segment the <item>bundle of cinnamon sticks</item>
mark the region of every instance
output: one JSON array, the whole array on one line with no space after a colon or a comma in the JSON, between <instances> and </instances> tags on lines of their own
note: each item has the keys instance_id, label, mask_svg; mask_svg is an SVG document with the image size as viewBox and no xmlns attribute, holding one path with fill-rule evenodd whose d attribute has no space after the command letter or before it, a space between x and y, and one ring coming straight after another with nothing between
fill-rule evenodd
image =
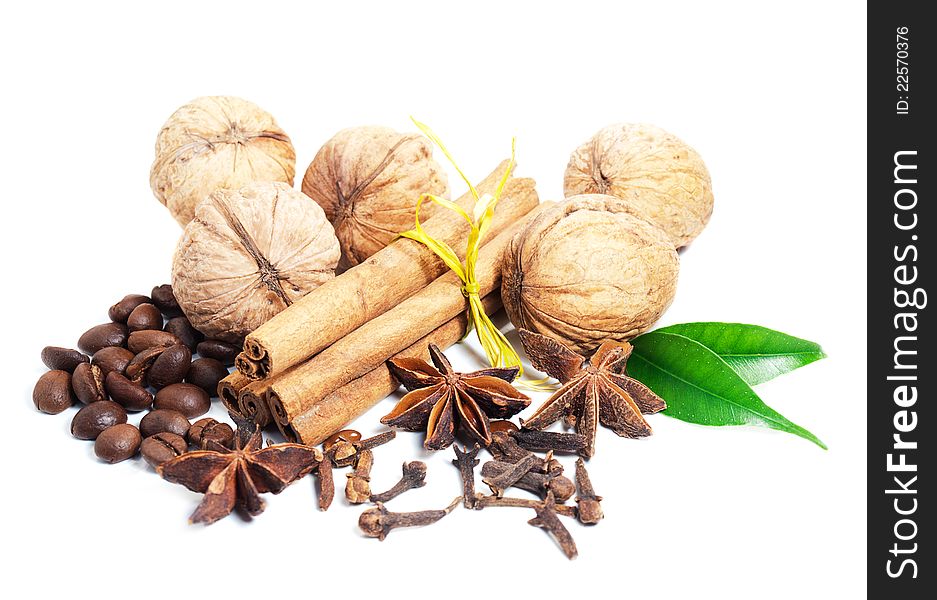
<instances>
[{"instance_id":1,"label":"bundle of cinnamon sticks","mask_svg":"<svg viewBox=\"0 0 937 600\"><path fill-rule=\"evenodd\" d=\"M468 325L467 304L458 277L424 244L400 237L367 260L317 288L250 334L236 363L237 370L219 383L219 394L227 408L250 417L263 426L274 422L288 440L316 445L393 392L399 386L385 365L391 357L426 357L429 342L445 349L462 338ZM475 267L485 310L490 315L501 308L499 288L502 255L510 240L541 208L533 179L510 178L502 193ZM470 226L461 216L451 211L438 211L423 227L432 237L449 245L463 260ZM475 187L480 194L493 193L509 164L506 159ZM471 215L475 197L467 192L455 202Z\"/></svg>"}]
</instances>

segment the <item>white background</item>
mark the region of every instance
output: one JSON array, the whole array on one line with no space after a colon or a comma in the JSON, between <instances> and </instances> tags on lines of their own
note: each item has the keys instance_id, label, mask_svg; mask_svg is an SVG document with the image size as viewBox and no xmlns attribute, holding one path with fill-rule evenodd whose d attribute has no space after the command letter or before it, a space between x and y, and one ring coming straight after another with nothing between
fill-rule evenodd
<instances>
[{"instance_id":1,"label":"white background","mask_svg":"<svg viewBox=\"0 0 937 600\"><path fill-rule=\"evenodd\" d=\"M4 426L1 581L21 596L52 592L88 597L213 594L309 597L488 596L572 597L575 592L654 598L853 598L863 596L865 577L865 9L856 2L789 2L770 10L751 3L579 2L564 3L364 3L344 8L306 3L120 3L94 8L88 3L32 4L0 13L3 124L4 289ZM268 498L268 510L249 525L235 515L207 528L186 525L200 496L162 481L140 460L109 466L94 459L91 445L67 434L73 409L56 417L39 414L30 401L32 386L43 371L38 352L46 344L72 346L85 329L106 319L106 308L127 292L144 292L167 279L179 227L148 189L155 134L172 111L193 97L211 94L238 94L271 111L296 145L298 179L320 145L340 128L369 123L408 129L411 113L435 127L469 173L480 178L505 155L516 134L520 175L536 177L542 199L559 199L568 154L600 127L616 121L651 121L677 134L701 152L712 174L716 203L711 225L682 256L678 296L660 324L717 319L761 324L821 342L830 357L758 388L762 399L827 442L829 452L788 434L750 428L704 428L653 415L654 437L641 441L621 439L602 429L590 469L608 517L594 528L569 523L581 556L570 563L523 510L458 511L431 528L395 532L383 543L360 536L356 524L361 508L349 508L340 494L329 513L317 512L310 479ZM450 451L426 456L417 435L405 433L377 453L372 485L379 492L397 481L401 460L428 460L428 485L390 503L396 511L443 507L460 490ZM394 401L388 399L357 422L369 434ZM459 349L450 353L460 369L477 368L475 355Z\"/></svg>"}]
</instances>

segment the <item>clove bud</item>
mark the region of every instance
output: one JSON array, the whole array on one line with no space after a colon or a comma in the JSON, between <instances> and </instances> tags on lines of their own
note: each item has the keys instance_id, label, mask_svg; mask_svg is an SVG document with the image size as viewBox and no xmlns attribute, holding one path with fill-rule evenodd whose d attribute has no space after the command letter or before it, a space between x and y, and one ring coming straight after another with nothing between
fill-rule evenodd
<instances>
[{"instance_id":1,"label":"clove bud","mask_svg":"<svg viewBox=\"0 0 937 600\"><path fill-rule=\"evenodd\" d=\"M572 536L557 516L556 505L554 497L552 493L548 493L547 497L542 504L534 507L537 516L527 522L531 525L544 529L557 541L567 558L572 559L579 554Z\"/></svg>"},{"instance_id":2,"label":"clove bud","mask_svg":"<svg viewBox=\"0 0 937 600\"><path fill-rule=\"evenodd\" d=\"M532 454L530 454L514 464L506 463L506 467L491 475L483 478L483 482L487 484L492 491L496 496L501 497L506 489L514 485L539 463L540 459Z\"/></svg>"},{"instance_id":3,"label":"clove bud","mask_svg":"<svg viewBox=\"0 0 937 600\"><path fill-rule=\"evenodd\" d=\"M508 434L522 447L531 451L552 451L566 453L577 453L587 446L587 437L577 433L567 433L521 429Z\"/></svg>"},{"instance_id":4,"label":"clove bud","mask_svg":"<svg viewBox=\"0 0 937 600\"><path fill-rule=\"evenodd\" d=\"M526 498L503 497L499 498L495 496L488 496L481 494L476 494L475 501L472 506L477 510L492 507L504 507L535 508L543 506L543 501ZM578 512L576 507L560 504L556 504L554 510L560 515L570 517L576 517Z\"/></svg>"},{"instance_id":5,"label":"clove bud","mask_svg":"<svg viewBox=\"0 0 937 600\"><path fill-rule=\"evenodd\" d=\"M365 439L360 439L353 441L341 438L336 440L330 447L325 450L330 457L335 467L344 467L355 463L358 453L364 450L369 450L389 442L395 438L396 433L393 429Z\"/></svg>"},{"instance_id":6,"label":"clove bud","mask_svg":"<svg viewBox=\"0 0 937 600\"><path fill-rule=\"evenodd\" d=\"M560 504L571 498L576 490L575 484L568 478L561 475L553 476L534 471L530 471L525 474L512 485L517 488L532 492L544 498L548 491L553 491L555 497ZM513 466L509 463L500 461L488 461L482 467L481 473L483 477L489 478L496 477Z\"/></svg>"},{"instance_id":7,"label":"clove bud","mask_svg":"<svg viewBox=\"0 0 937 600\"><path fill-rule=\"evenodd\" d=\"M581 523L586 524L595 524L604 517L604 515L600 504L602 497L595 494L591 481L582 458L578 458L576 462L576 479L577 495L576 500L578 507L578 518Z\"/></svg>"},{"instance_id":8,"label":"clove bud","mask_svg":"<svg viewBox=\"0 0 937 600\"><path fill-rule=\"evenodd\" d=\"M404 462L402 468L402 478L391 489L379 494L373 494L369 497L371 502L386 502L409 490L424 486L427 468L426 463L419 461L413 461L408 463Z\"/></svg>"},{"instance_id":9,"label":"clove bud","mask_svg":"<svg viewBox=\"0 0 937 600\"><path fill-rule=\"evenodd\" d=\"M345 492L346 497L351 504L360 504L368 501L371 495L370 488L370 472L373 465L373 453L369 450L363 450L357 453L357 458L353 472L346 475L347 477Z\"/></svg>"},{"instance_id":10,"label":"clove bud","mask_svg":"<svg viewBox=\"0 0 937 600\"><path fill-rule=\"evenodd\" d=\"M520 446L509 433L492 433L492 444L487 448L495 459L503 462L514 463L533 455L532 452ZM549 458L542 460L540 464L535 467L538 471L555 475L559 475L563 473L563 468L559 461L553 459L551 454Z\"/></svg>"},{"instance_id":11,"label":"clove bud","mask_svg":"<svg viewBox=\"0 0 937 600\"><path fill-rule=\"evenodd\" d=\"M474 468L481 462L476 458L480 449L480 445L476 444L471 450L461 449L456 445L453 446L457 458L452 460L453 464L459 469L463 485L463 496L465 508L469 509L474 508L475 500L476 496L475 491L475 479Z\"/></svg>"},{"instance_id":12,"label":"clove bud","mask_svg":"<svg viewBox=\"0 0 937 600\"><path fill-rule=\"evenodd\" d=\"M359 527L368 537L376 537L383 541L391 530L400 527L407 527L428 525L441 519L455 509L462 500L461 495L453 500L447 508L440 510L428 510L415 512L401 513L388 512L383 503L378 502L376 507L364 511L359 518Z\"/></svg>"}]
</instances>

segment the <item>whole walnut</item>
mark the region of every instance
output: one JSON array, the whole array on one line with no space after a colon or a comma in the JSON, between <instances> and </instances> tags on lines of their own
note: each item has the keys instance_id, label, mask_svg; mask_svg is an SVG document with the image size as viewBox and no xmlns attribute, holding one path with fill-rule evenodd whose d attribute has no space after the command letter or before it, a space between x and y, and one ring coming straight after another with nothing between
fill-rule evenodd
<instances>
[{"instance_id":1,"label":"whole walnut","mask_svg":"<svg viewBox=\"0 0 937 600\"><path fill-rule=\"evenodd\" d=\"M322 206L341 243L342 255L339 271L355 266L385 246L400 233L414 228L414 208L420 196L425 193L443 196L447 193L447 178L441 167L432 157L432 146L422 135L399 133L389 128L376 126L364 126L341 130L321 147L306 171L301 190ZM436 205L427 201L421 208L421 218L430 216Z\"/></svg>"},{"instance_id":2,"label":"whole walnut","mask_svg":"<svg viewBox=\"0 0 937 600\"><path fill-rule=\"evenodd\" d=\"M675 294L679 265L678 256L669 238L660 229L632 213L625 201L608 195L588 194L575 196L537 216L527 227L516 234L505 253L502 266L502 300L507 313L514 326L552 337L586 355L606 340L625 341L648 329L670 304Z\"/></svg>"},{"instance_id":3,"label":"whole walnut","mask_svg":"<svg viewBox=\"0 0 937 600\"><path fill-rule=\"evenodd\" d=\"M282 182L292 185L295 173L295 152L289 137L276 123L271 115L249 101L229 96L199 97L176 110L163 126L157 138L155 159L151 169L150 184L155 195L183 227L193 219L196 206L215 190L223 188L235 189L256 181Z\"/></svg>"},{"instance_id":4,"label":"whole walnut","mask_svg":"<svg viewBox=\"0 0 937 600\"><path fill-rule=\"evenodd\" d=\"M218 189L197 207L195 217L186 227L175 252L172 270L172 288L179 305L193 326L207 337L236 342L288 306L294 301L333 277L340 253L338 241L331 226L320 207L303 194L284 183L254 183L237 190Z\"/></svg>"},{"instance_id":5,"label":"whole walnut","mask_svg":"<svg viewBox=\"0 0 937 600\"><path fill-rule=\"evenodd\" d=\"M714 201L709 173L699 154L675 136L653 125L637 124L616 124L603 128L573 152L565 172L564 189L566 197L591 193L608 194L627 200L634 208L634 212L655 224L668 234L677 248L687 245L703 230L711 215Z\"/></svg>"}]
</instances>

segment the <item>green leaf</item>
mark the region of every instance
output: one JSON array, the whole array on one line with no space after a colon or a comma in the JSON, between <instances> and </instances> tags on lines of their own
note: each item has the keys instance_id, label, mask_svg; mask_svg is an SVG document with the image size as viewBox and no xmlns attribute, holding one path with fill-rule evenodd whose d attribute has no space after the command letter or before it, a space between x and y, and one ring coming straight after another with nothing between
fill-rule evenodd
<instances>
[{"instance_id":1,"label":"green leaf","mask_svg":"<svg viewBox=\"0 0 937 600\"><path fill-rule=\"evenodd\" d=\"M663 414L688 422L710 426L749 425L761 426L794 434L810 441L825 449L825 444L807 430L793 423L765 404L744 380L716 353L692 339L672 333L656 331L635 338L632 342L634 349L627 366L628 374L645 384L666 401L667 407Z\"/></svg>"},{"instance_id":2,"label":"green leaf","mask_svg":"<svg viewBox=\"0 0 937 600\"><path fill-rule=\"evenodd\" d=\"M673 333L689 338L708 348L718 355L751 386L756 385L820 359L827 357L819 344L791 336L778 331L755 325L736 323L700 322L674 325L655 330L659 332Z\"/></svg>"}]
</instances>

